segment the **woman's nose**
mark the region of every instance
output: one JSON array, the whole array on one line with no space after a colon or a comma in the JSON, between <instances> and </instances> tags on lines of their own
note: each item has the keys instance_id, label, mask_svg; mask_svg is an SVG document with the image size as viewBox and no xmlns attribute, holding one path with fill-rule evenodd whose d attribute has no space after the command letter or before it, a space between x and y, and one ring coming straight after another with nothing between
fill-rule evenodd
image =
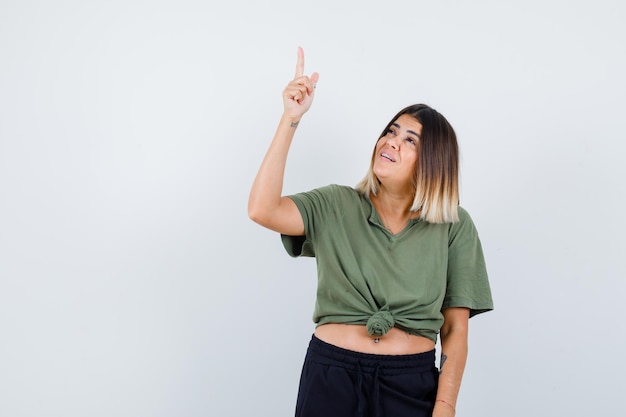
<instances>
[{"instance_id":1,"label":"woman's nose","mask_svg":"<svg viewBox=\"0 0 626 417\"><path fill-rule=\"evenodd\" d=\"M397 150L399 147L399 138L398 136L394 136L390 138L388 142L389 144L392 148Z\"/></svg>"}]
</instances>

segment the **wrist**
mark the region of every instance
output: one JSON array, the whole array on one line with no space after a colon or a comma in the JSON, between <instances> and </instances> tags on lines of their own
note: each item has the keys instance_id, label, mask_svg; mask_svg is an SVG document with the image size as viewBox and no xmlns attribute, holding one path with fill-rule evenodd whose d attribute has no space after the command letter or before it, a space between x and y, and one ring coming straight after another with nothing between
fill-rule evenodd
<instances>
[{"instance_id":1,"label":"wrist","mask_svg":"<svg viewBox=\"0 0 626 417\"><path fill-rule=\"evenodd\" d=\"M447 409L451 410L454 415L456 413L456 409L454 405L451 403L442 399L436 399L435 401L435 405L440 404L441 404L447 408Z\"/></svg>"},{"instance_id":2,"label":"wrist","mask_svg":"<svg viewBox=\"0 0 626 417\"><path fill-rule=\"evenodd\" d=\"M300 122L301 118L302 117L299 117L291 116L287 114L283 114L282 118L281 118L284 123L288 126L292 128L294 128L298 126Z\"/></svg>"}]
</instances>

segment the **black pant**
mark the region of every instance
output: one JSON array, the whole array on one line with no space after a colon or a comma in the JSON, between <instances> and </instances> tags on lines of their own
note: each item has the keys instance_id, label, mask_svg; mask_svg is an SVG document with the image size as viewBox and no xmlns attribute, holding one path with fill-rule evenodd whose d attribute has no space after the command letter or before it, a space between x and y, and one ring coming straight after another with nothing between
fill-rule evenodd
<instances>
[{"instance_id":1,"label":"black pant","mask_svg":"<svg viewBox=\"0 0 626 417\"><path fill-rule=\"evenodd\" d=\"M340 348L324 342L313 336L308 348L302 372L296 408L296 417L411 417L431 416L437 391L438 371L435 365L435 350L423 353L410 355L381 355L360 353Z\"/></svg>"}]
</instances>

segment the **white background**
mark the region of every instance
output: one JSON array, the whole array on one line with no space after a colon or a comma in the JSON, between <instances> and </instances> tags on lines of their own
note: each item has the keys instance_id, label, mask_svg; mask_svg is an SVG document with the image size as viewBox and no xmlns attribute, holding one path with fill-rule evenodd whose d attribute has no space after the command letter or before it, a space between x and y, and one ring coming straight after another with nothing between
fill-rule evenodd
<instances>
[{"instance_id":1,"label":"white background","mask_svg":"<svg viewBox=\"0 0 626 417\"><path fill-rule=\"evenodd\" d=\"M495 417L621 415L626 346L621 304L626 290L624 192L626 33L624 6L621 1L388 1L384 2L338 1L79 1L5 0L0 3L0 417L292 416L300 369L313 326L311 319L316 281L314 260L288 258L277 235L250 222L246 212L248 191L282 111L281 91L294 73L297 45L306 49L306 73L321 73L314 105L301 124L288 163L285 194L333 183L353 185L364 175L376 137L391 117L403 106L423 101L441 111L457 130L462 154L462 205L471 213L483 241L496 309L471 320L470 353L458 406L458 416Z\"/></svg>"}]
</instances>

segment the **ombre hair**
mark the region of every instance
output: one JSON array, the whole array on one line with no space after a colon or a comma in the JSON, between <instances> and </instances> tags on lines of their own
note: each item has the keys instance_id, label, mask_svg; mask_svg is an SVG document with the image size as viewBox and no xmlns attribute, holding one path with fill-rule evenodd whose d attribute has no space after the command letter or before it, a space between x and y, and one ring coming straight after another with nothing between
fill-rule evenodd
<instances>
[{"instance_id":1,"label":"ombre hair","mask_svg":"<svg viewBox=\"0 0 626 417\"><path fill-rule=\"evenodd\" d=\"M458 221L459 189L459 151L455 132L444 116L425 104L415 104L400 110L392 119L384 129L378 140L384 136L399 117L405 114L414 118L423 126L418 143L418 157L413 181L415 186L414 200L410 210L416 212L421 210L420 218L430 223L454 223ZM365 177L357 184L356 189L362 194L367 196L371 194L376 195L379 189L380 182L373 171L374 162L376 155L376 146L375 144L369 169Z\"/></svg>"}]
</instances>

